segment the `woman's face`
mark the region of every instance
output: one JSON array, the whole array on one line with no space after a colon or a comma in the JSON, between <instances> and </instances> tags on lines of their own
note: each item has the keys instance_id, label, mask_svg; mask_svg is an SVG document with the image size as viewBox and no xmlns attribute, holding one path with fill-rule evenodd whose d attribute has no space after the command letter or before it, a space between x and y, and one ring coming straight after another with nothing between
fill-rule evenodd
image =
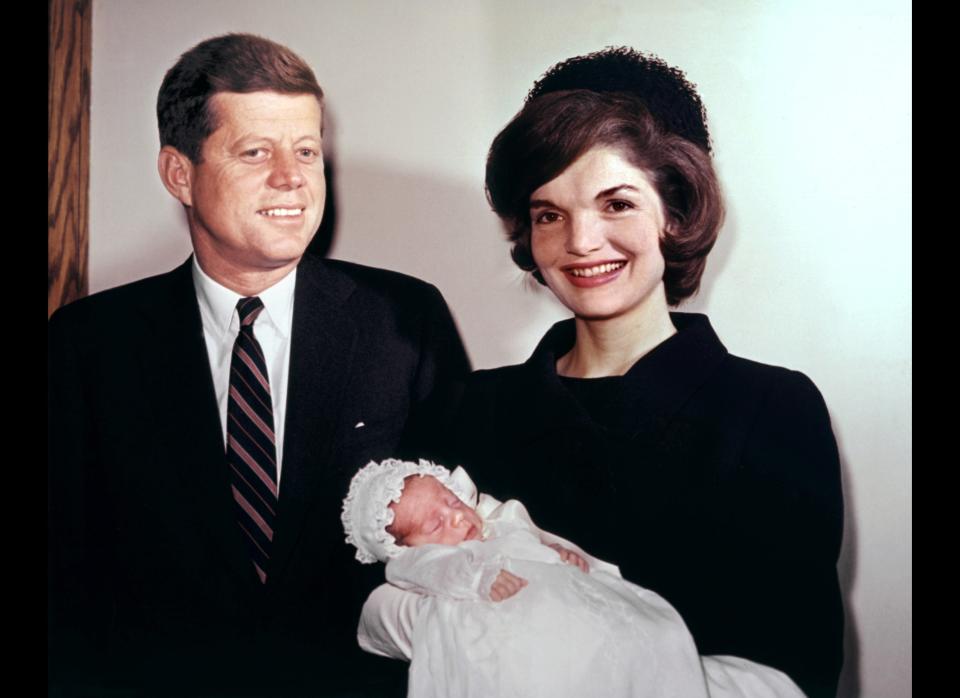
<instances>
[{"instance_id":1,"label":"woman's face","mask_svg":"<svg viewBox=\"0 0 960 698\"><path fill-rule=\"evenodd\" d=\"M639 314L656 305L666 306L662 280L665 266L659 245L666 221L663 204L646 174L623 157L617 148L599 145L585 153L558 176L533 192L530 199L531 243L534 260L549 288L578 318L598 320Z\"/></svg>"}]
</instances>

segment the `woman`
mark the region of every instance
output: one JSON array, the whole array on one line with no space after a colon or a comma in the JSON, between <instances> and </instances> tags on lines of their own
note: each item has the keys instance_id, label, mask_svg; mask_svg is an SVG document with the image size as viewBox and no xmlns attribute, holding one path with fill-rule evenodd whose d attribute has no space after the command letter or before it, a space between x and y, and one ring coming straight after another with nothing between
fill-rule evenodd
<instances>
[{"instance_id":1,"label":"woman","mask_svg":"<svg viewBox=\"0 0 960 698\"><path fill-rule=\"evenodd\" d=\"M695 293L722 221L723 205L711 159L703 109L695 91L678 70L625 48L574 58L553 68L533 89L524 107L496 138L489 152L486 181L490 202L507 227L514 261L548 287L575 316L552 327L525 364L473 373L445 435L445 446L430 454L444 462L462 464L491 496L524 500L536 525L577 542L597 557L618 564L624 577L665 597L686 621L701 654L736 655L784 670L809 696L834 696L841 664L843 615L836 569L842 531L842 501L838 455L825 404L813 383L804 374L731 356L704 316L669 311Z\"/></svg>"}]
</instances>

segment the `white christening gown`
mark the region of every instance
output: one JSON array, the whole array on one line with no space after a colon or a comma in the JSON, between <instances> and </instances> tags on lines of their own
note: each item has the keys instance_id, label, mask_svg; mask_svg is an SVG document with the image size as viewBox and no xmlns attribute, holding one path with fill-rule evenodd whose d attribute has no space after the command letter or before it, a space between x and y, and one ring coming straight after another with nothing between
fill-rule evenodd
<instances>
[{"instance_id":1,"label":"white christening gown","mask_svg":"<svg viewBox=\"0 0 960 698\"><path fill-rule=\"evenodd\" d=\"M616 567L591 557L576 546L537 529L521 503L513 499L502 504L481 494L477 510L484 519L485 540L468 541L456 546L426 545L408 549L386 565L388 583L423 595L410 637L409 698L582 698L589 695L610 698L802 698L803 693L783 672L736 657L700 657L691 635L676 610L660 596L623 579ZM529 584L512 597L501 602L489 601L489 588L502 568L527 580ZM585 555L591 566L589 574L565 562L541 540L556 541Z\"/></svg>"}]
</instances>

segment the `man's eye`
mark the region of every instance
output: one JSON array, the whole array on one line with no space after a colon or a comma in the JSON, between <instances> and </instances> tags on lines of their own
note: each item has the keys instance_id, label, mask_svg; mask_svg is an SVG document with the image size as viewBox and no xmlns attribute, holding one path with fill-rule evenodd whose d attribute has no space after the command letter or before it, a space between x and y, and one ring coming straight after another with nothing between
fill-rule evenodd
<instances>
[{"instance_id":1,"label":"man's eye","mask_svg":"<svg viewBox=\"0 0 960 698\"><path fill-rule=\"evenodd\" d=\"M309 148L303 148L298 151L300 156L305 159L312 160L316 160L319 156L319 151Z\"/></svg>"},{"instance_id":2,"label":"man's eye","mask_svg":"<svg viewBox=\"0 0 960 698\"><path fill-rule=\"evenodd\" d=\"M250 160L256 160L263 159L266 155L266 150L262 148L252 148L242 152L241 155L244 158Z\"/></svg>"}]
</instances>

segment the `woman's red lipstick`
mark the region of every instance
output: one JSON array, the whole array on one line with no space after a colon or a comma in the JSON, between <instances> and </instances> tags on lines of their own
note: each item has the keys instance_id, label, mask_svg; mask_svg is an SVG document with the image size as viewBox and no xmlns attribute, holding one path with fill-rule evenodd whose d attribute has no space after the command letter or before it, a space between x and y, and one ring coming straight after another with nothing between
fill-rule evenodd
<instances>
[{"instance_id":1,"label":"woman's red lipstick","mask_svg":"<svg viewBox=\"0 0 960 698\"><path fill-rule=\"evenodd\" d=\"M603 260L603 261L565 265L561 268L572 285L583 288L589 288L605 284L614 280L620 275L627 264L626 260Z\"/></svg>"}]
</instances>

